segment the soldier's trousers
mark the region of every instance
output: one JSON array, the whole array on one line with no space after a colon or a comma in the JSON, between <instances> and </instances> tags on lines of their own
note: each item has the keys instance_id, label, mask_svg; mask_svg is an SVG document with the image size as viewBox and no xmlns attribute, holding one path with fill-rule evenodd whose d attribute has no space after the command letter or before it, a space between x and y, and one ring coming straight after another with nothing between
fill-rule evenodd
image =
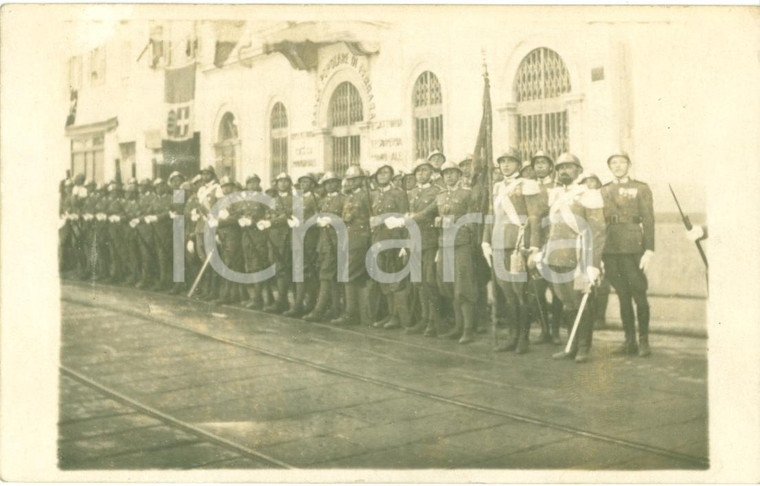
<instances>
[{"instance_id":1,"label":"soldier's trousers","mask_svg":"<svg viewBox=\"0 0 760 486\"><path fill-rule=\"evenodd\" d=\"M109 274L112 281L117 282L122 280L126 273L126 269L127 249L126 251L125 225L121 223L109 223L108 227L108 231L110 239L109 270Z\"/></svg>"},{"instance_id":2,"label":"soldier's trousers","mask_svg":"<svg viewBox=\"0 0 760 486\"><path fill-rule=\"evenodd\" d=\"M139 252L140 254L140 278L139 282L143 286L153 281L155 269L157 264L157 258L155 250L155 242L151 228L146 225L150 224L141 222L136 228Z\"/></svg>"},{"instance_id":3,"label":"soldier's trousers","mask_svg":"<svg viewBox=\"0 0 760 486\"><path fill-rule=\"evenodd\" d=\"M250 274L256 273L265 270L269 267L268 242L265 234L254 227L241 230L242 238L242 249L245 271ZM253 303L258 307L263 306L263 293L266 282L262 281L248 286L248 294Z\"/></svg>"},{"instance_id":4,"label":"soldier's trousers","mask_svg":"<svg viewBox=\"0 0 760 486\"><path fill-rule=\"evenodd\" d=\"M639 268L640 254L615 254L613 255L604 255L605 275L615 289L619 299L621 319L627 341L633 342L636 338L636 331L633 305L635 301L639 327L639 335L644 337L648 336L650 316L650 310L647 295L648 282L645 273Z\"/></svg>"},{"instance_id":5,"label":"soldier's trousers","mask_svg":"<svg viewBox=\"0 0 760 486\"><path fill-rule=\"evenodd\" d=\"M503 269L501 273L494 272L494 281L500 290L504 300L504 315L506 322L510 329L511 333L510 338L515 341L522 336L525 339L527 339L530 323L528 319L525 299L526 291L526 282L520 281L526 275L510 274L506 275L510 270L510 259L514 249L494 249L492 259L494 267L500 265Z\"/></svg>"},{"instance_id":6,"label":"soldier's trousers","mask_svg":"<svg viewBox=\"0 0 760 486\"><path fill-rule=\"evenodd\" d=\"M553 282L552 285L556 296L558 296L563 305L563 318L568 327L570 333L578 312L583 295L581 291L576 288L577 287L575 279L571 279L567 282ZM591 349L594 326L593 318L595 305L594 300L595 294L592 288L590 293L574 339L571 348L571 352L575 352L579 349L587 352ZM576 268L569 267L561 267L550 265L550 269L557 274L572 275Z\"/></svg>"},{"instance_id":7,"label":"soldier's trousers","mask_svg":"<svg viewBox=\"0 0 760 486\"><path fill-rule=\"evenodd\" d=\"M428 328L433 328L437 330L440 319L440 297L436 277L436 269L435 256L437 252L437 247L432 247L422 250L421 261L421 282L414 283L415 295L421 310L421 316L424 321L428 323Z\"/></svg>"}]
</instances>

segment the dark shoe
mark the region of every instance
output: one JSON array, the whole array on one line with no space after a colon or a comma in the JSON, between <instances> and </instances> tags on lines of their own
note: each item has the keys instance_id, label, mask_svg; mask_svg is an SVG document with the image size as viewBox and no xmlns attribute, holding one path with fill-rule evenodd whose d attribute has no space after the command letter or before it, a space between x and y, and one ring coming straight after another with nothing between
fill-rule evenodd
<instances>
[{"instance_id":1,"label":"dark shoe","mask_svg":"<svg viewBox=\"0 0 760 486\"><path fill-rule=\"evenodd\" d=\"M294 307L287 311L282 314L285 317L296 318L301 317L304 313L303 307L300 305L295 305Z\"/></svg>"},{"instance_id":2,"label":"dark shoe","mask_svg":"<svg viewBox=\"0 0 760 486\"><path fill-rule=\"evenodd\" d=\"M460 345L464 344L468 344L474 341L473 334L471 330L465 329L461 337L458 341Z\"/></svg>"},{"instance_id":3,"label":"dark shoe","mask_svg":"<svg viewBox=\"0 0 760 486\"><path fill-rule=\"evenodd\" d=\"M303 320L310 322L321 322L325 319L324 318L322 314L318 312L312 311L311 313L307 314L303 317Z\"/></svg>"},{"instance_id":4,"label":"dark shoe","mask_svg":"<svg viewBox=\"0 0 760 486\"><path fill-rule=\"evenodd\" d=\"M648 338L644 337L645 338L640 338L638 353L639 358L640 357L647 357L651 355L651 351L650 347L648 343Z\"/></svg>"},{"instance_id":5,"label":"dark shoe","mask_svg":"<svg viewBox=\"0 0 760 486\"><path fill-rule=\"evenodd\" d=\"M521 336L518 342L515 350L517 354L524 354L528 352L528 346L529 342L527 336Z\"/></svg>"},{"instance_id":6,"label":"dark shoe","mask_svg":"<svg viewBox=\"0 0 760 486\"><path fill-rule=\"evenodd\" d=\"M589 361L590 357L589 352L585 350L578 350L578 351L575 357L575 362L578 363L584 363Z\"/></svg>"},{"instance_id":7,"label":"dark shoe","mask_svg":"<svg viewBox=\"0 0 760 486\"><path fill-rule=\"evenodd\" d=\"M424 332L428 327L425 322L419 322L419 323L411 327L407 327L405 330L405 334L419 334Z\"/></svg>"},{"instance_id":8,"label":"dark shoe","mask_svg":"<svg viewBox=\"0 0 760 486\"><path fill-rule=\"evenodd\" d=\"M514 351L517 347L517 339L510 339L494 347L494 352L509 352Z\"/></svg>"},{"instance_id":9,"label":"dark shoe","mask_svg":"<svg viewBox=\"0 0 760 486\"><path fill-rule=\"evenodd\" d=\"M382 327L387 330L399 328L401 327L401 325L397 317L394 315L391 319L386 322Z\"/></svg>"},{"instance_id":10,"label":"dark shoe","mask_svg":"<svg viewBox=\"0 0 760 486\"><path fill-rule=\"evenodd\" d=\"M288 308L286 306L280 305L279 305L275 303L274 305L268 306L263 309L264 312L272 314L281 314L285 312Z\"/></svg>"},{"instance_id":11,"label":"dark shoe","mask_svg":"<svg viewBox=\"0 0 760 486\"><path fill-rule=\"evenodd\" d=\"M354 320L346 316L343 316L339 318L331 321L330 320L330 324L335 326L342 327L352 326L357 324L358 323Z\"/></svg>"},{"instance_id":12,"label":"dark shoe","mask_svg":"<svg viewBox=\"0 0 760 486\"><path fill-rule=\"evenodd\" d=\"M562 341L559 335L559 333L555 334L554 333L551 337L551 340L552 344L559 345L563 344L562 343Z\"/></svg>"},{"instance_id":13,"label":"dark shoe","mask_svg":"<svg viewBox=\"0 0 760 486\"><path fill-rule=\"evenodd\" d=\"M435 327L429 326L425 329L423 336L426 337L433 338L437 337L438 334Z\"/></svg>"},{"instance_id":14,"label":"dark shoe","mask_svg":"<svg viewBox=\"0 0 760 486\"><path fill-rule=\"evenodd\" d=\"M633 355L637 354L639 350L637 345L635 341L627 341L622 344L611 353L617 355Z\"/></svg>"},{"instance_id":15,"label":"dark shoe","mask_svg":"<svg viewBox=\"0 0 760 486\"><path fill-rule=\"evenodd\" d=\"M552 342L552 335L546 332L542 331L541 332L535 344L547 344Z\"/></svg>"},{"instance_id":16,"label":"dark shoe","mask_svg":"<svg viewBox=\"0 0 760 486\"><path fill-rule=\"evenodd\" d=\"M439 334L438 337L442 339L459 339L462 335L462 329L460 326L459 328L455 326L454 328L447 332L442 334Z\"/></svg>"},{"instance_id":17,"label":"dark shoe","mask_svg":"<svg viewBox=\"0 0 760 486\"><path fill-rule=\"evenodd\" d=\"M261 310L263 306L263 305L260 301L252 300L245 304L246 309L257 310Z\"/></svg>"}]
</instances>

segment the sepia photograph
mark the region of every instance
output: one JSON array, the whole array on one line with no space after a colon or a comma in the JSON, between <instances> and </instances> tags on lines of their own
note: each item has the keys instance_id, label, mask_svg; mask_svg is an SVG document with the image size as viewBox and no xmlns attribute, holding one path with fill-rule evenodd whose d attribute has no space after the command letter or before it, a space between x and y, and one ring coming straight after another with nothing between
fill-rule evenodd
<instances>
[{"instance_id":1,"label":"sepia photograph","mask_svg":"<svg viewBox=\"0 0 760 486\"><path fill-rule=\"evenodd\" d=\"M649 474L677 481L725 469L726 436L713 428L733 415L711 400L742 395L715 392L728 383L713 372L721 351L747 369L746 399L758 396L757 353L755 322L743 348L728 348L712 296L757 282L754 262L732 286L714 260L734 236L724 230L731 213L707 204L716 171L745 189L756 184L756 158L719 134L734 122L733 102L758 109L759 19L756 7L293 6L289 5L3 5L3 65L14 65L40 47L45 54L36 75L23 78L4 68L2 119L6 126L16 92L45 93L26 109L46 132L38 141L28 132L22 145L39 145L45 161L12 156L3 131L3 192L18 172L45 193L39 204L6 195L3 200L3 271L26 271L11 259L9 206L27 212L25 225L44 220L44 254L27 272L45 275L24 305L47 316L33 341L43 341L51 391L43 401L50 472L108 481L109 473L314 470L350 473L332 482L371 477L354 472L470 471L472 476L448 476L446 481L512 482L512 471ZM757 113L746 115L747 144L757 148ZM3 337L12 336L9 321L28 322L3 309ZM20 292L26 287L3 275L3 291ZM756 288L747 287L746 308L756 309ZM757 446L757 418L745 430ZM720 376L743 373L721 366ZM740 158L754 167L742 175ZM129 482L143 476L113 476Z\"/></svg>"}]
</instances>

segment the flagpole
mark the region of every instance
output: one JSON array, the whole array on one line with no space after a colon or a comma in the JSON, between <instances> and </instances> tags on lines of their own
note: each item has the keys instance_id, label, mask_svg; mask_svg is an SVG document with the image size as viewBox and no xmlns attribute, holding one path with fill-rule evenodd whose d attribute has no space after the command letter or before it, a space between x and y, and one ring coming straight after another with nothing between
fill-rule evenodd
<instances>
[{"instance_id":1,"label":"flagpole","mask_svg":"<svg viewBox=\"0 0 760 486\"><path fill-rule=\"evenodd\" d=\"M492 116L489 103L488 107L484 106L485 116L487 117L486 122L486 141L485 145L482 149L485 153L481 155L483 158L486 169L486 189L484 210L486 215L491 214L492 197L493 191L492 146ZM484 47L481 49L483 72L483 76L486 90L489 94L490 99L490 82L488 72L486 57L486 51ZM481 241L485 240L485 220L482 226L483 230L481 234Z\"/></svg>"}]
</instances>

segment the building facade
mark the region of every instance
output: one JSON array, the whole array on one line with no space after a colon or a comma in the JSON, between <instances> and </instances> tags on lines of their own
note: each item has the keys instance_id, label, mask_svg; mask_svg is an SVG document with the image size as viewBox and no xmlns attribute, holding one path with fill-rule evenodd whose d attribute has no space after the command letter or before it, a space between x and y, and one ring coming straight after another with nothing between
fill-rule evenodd
<instances>
[{"instance_id":1,"label":"building facade","mask_svg":"<svg viewBox=\"0 0 760 486\"><path fill-rule=\"evenodd\" d=\"M482 111L484 71L488 72L492 99L494 154L515 145L527 160L532 152L543 149L554 155L570 150L592 171L609 181L606 157L618 148L628 151L634 162L634 176L652 184L659 221L658 244L663 253L691 251L676 235L679 226L666 184L688 184L682 203L697 222L704 219L704 182L693 174L707 164L698 153L685 161L684 150L693 134L683 107L700 99L699 88L688 84L689 69L702 74L703 67L673 66L674 56L699 57L698 44L674 46L686 27L666 21L658 27L647 20L617 24L577 18L551 22L499 20L454 22L449 9L448 17L382 21L212 21L122 22L105 44L89 51L72 53L68 61L72 107L65 133L72 153L64 168L101 182L115 178L164 176L175 168L191 173L208 164L240 181L255 172L267 183L283 170L293 175L331 170L341 173L352 163L373 167L385 162L407 172L416 159L438 149L457 162L474 149ZM668 295L704 296L703 275L696 256L685 277L674 284L667 272L651 276L653 292ZM183 68L185 80L174 76Z\"/></svg>"}]
</instances>

